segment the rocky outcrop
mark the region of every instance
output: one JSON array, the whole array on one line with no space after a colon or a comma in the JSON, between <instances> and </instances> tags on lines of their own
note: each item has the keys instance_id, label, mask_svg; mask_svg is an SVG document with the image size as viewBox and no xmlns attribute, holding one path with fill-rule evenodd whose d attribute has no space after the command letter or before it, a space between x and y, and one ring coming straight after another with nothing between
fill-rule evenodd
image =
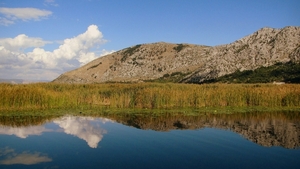
<instances>
[{"instance_id":1,"label":"rocky outcrop","mask_svg":"<svg viewBox=\"0 0 300 169\"><path fill-rule=\"evenodd\" d=\"M84 83L119 82L129 82L151 80L174 74L179 72L185 75L180 82L194 83L198 83L232 73L238 70L252 70L263 66L267 67L279 62L300 62L300 27L294 27L290 26L281 29L263 28L254 33L234 42L229 44L212 47L200 45L184 44L174 44L161 42L150 44L144 44L138 45L124 49L97 59L75 70L63 74L53 81L55 82L66 83Z\"/></svg>"},{"instance_id":2,"label":"rocky outcrop","mask_svg":"<svg viewBox=\"0 0 300 169\"><path fill-rule=\"evenodd\" d=\"M230 44L218 46L214 47L209 50L210 55L208 56L209 60L202 66L199 67L194 73L184 80L186 82L191 82L196 83L230 74L238 70L242 71L245 70L253 70L263 66L267 67L279 62L285 63L290 61L293 62L299 62L300 56L300 27L287 27L280 29L264 28L252 34L234 42Z\"/></svg>"}]
</instances>

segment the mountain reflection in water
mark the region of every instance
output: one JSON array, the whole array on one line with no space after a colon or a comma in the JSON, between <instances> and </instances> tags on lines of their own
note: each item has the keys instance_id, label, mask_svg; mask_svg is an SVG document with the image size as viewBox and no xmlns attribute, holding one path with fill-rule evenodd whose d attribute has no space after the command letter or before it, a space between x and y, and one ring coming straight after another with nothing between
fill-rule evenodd
<instances>
[{"instance_id":1,"label":"mountain reflection in water","mask_svg":"<svg viewBox=\"0 0 300 169\"><path fill-rule=\"evenodd\" d=\"M43 132L49 132L52 130L46 128L41 124L51 121L60 127L59 131L63 131L67 134L73 135L86 141L91 148L96 148L99 143L107 132L98 125L93 125L92 122L99 119L104 123L110 119L119 123L145 130L165 131L174 130L184 130L188 129L190 130L204 128L214 128L230 130L239 134L251 141L260 145L268 147L273 146L280 146L286 148L292 149L300 147L300 119L299 112L288 112L280 113L276 112L268 113L263 113L247 113L225 114L199 114L187 115L179 113L170 113L154 114L144 113L129 114L125 113L113 114L100 114L94 117L80 116L68 116L58 117L52 116L50 117L22 116L22 118L15 116L0 116L0 134L10 135L14 135L21 138L25 138L31 135L39 135Z\"/></svg>"},{"instance_id":2,"label":"mountain reflection in water","mask_svg":"<svg viewBox=\"0 0 300 169\"><path fill-rule=\"evenodd\" d=\"M138 116L118 118L116 115L115 117L117 121L126 125L133 126L145 130L149 129L159 131L164 131L180 129L197 129L206 127L209 128L228 129L241 135L252 142L268 147L273 146L279 146L291 149L300 147L300 120L298 112L293 112L277 113L271 112L273 113L247 113L225 114L201 114L197 116L174 115L156 116Z\"/></svg>"}]
</instances>

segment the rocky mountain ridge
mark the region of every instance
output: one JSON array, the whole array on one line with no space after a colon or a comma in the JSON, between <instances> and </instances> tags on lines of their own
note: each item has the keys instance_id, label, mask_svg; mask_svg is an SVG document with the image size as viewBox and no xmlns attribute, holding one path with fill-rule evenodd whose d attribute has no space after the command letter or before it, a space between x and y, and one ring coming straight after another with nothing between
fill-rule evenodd
<instances>
[{"instance_id":1,"label":"rocky mountain ridge","mask_svg":"<svg viewBox=\"0 0 300 169\"><path fill-rule=\"evenodd\" d=\"M290 62L300 62L300 27L295 27L289 26L281 29L263 28L254 33L232 43L213 47L201 45L187 44L176 44L161 42L149 44L142 44L130 47L96 59L78 69L67 72L58 77L54 82L67 83L92 83L115 82L132 82L150 80L156 79L177 74L183 75L178 81L188 83L200 83L204 81L217 78L234 72L238 70L253 70L263 66L265 67L273 65L279 62L283 63Z\"/></svg>"}]
</instances>

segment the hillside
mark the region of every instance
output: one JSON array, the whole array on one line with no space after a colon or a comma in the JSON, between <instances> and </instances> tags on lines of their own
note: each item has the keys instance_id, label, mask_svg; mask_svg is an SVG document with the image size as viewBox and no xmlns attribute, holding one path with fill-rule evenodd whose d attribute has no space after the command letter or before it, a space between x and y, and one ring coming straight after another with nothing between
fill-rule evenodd
<instances>
[{"instance_id":1,"label":"hillside","mask_svg":"<svg viewBox=\"0 0 300 169\"><path fill-rule=\"evenodd\" d=\"M261 67L254 70L237 71L231 74L225 75L212 80L206 81L203 82L206 83L212 83L216 82L227 83L266 83L277 82L296 83L300 83L300 64L298 63L286 62L288 63L277 63L274 65L267 67Z\"/></svg>"},{"instance_id":2,"label":"hillside","mask_svg":"<svg viewBox=\"0 0 300 169\"><path fill-rule=\"evenodd\" d=\"M173 82L196 83L202 83L206 81L210 81L215 79L238 71L253 70L262 67L268 67L280 63L288 63L286 62L297 63L300 61L300 27L294 27L290 26L281 29L263 28L254 33L232 43L213 47L201 45L187 44L176 44L161 42L149 44L141 44L126 48L106 56L97 59L77 69L63 74L53 81L63 83L92 83L115 82L129 82L146 81L160 79L166 77L171 78Z\"/></svg>"}]
</instances>

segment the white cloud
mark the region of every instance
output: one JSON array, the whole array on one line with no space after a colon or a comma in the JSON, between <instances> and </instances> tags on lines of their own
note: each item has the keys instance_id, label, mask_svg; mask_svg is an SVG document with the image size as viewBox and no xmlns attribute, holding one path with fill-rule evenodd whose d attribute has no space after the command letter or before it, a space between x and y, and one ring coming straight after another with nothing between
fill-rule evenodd
<instances>
[{"instance_id":1,"label":"white cloud","mask_svg":"<svg viewBox=\"0 0 300 169\"><path fill-rule=\"evenodd\" d=\"M52 12L47 10L43 10L35 8L0 8L0 13L5 16L3 17L1 17L0 20L0 24L3 25L7 26L15 23L15 21L19 20L26 21L31 20L38 21L46 18L52 14Z\"/></svg>"},{"instance_id":2,"label":"white cloud","mask_svg":"<svg viewBox=\"0 0 300 169\"><path fill-rule=\"evenodd\" d=\"M40 38L28 37L28 36L24 34L20 34L14 38L6 38L0 39L0 46L1 46L8 50L12 51L16 51L25 49L33 47L41 47L52 42L45 41Z\"/></svg>"},{"instance_id":3,"label":"white cloud","mask_svg":"<svg viewBox=\"0 0 300 169\"><path fill-rule=\"evenodd\" d=\"M80 52L78 61L80 62L80 66L81 66L97 58L95 55L95 53L90 52L86 53Z\"/></svg>"},{"instance_id":4,"label":"white cloud","mask_svg":"<svg viewBox=\"0 0 300 169\"><path fill-rule=\"evenodd\" d=\"M0 39L0 78L7 78L7 76L25 79L23 78L34 77L36 80L39 76L45 80L51 80L59 76L60 74L83 65L91 61L104 54L107 54L113 51L102 50L100 54L92 51L107 41L103 39L103 35L96 25L90 25L85 32L74 37L63 40L62 44L56 49L52 51L46 51L43 47L51 42L35 37L29 37L24 34L19 35L13 38L6 38ZM26 53L25 49L29 50L33 47L32 51Z\"/></svg>"},{"instance_id":5,"label":"white cloud","mask_svg":"<svg viewBox=\"0 0 300 169\"><path fill-rule=\"evenodd\" d=\"M7 26L15 23L14 22L14 21L8 19L3 17L0 17L0 25L4 25Z\"/></svg>"},{"instance_id":6,"label":"white cloud","mask_svg":"<svg viewBox=\"0 0 300 169\"><path fill-rule=\"evenodd\" d=\"M94 120L93 118L85 117L81 117L67 116L53 122L57 124L64 130L64 131L67 135L68 134L76 136L81 139L85 140L91 148L97 148L99 142L102 140L103 136L106 132L106 131L102 129L98 126L93 126L90 122Z\"/></svg>"},{"instance_id":7,"label":"white cloud","mask_svg":"<svg viewBox=\"0 0 300 169\"><path fill-rule=\"evenodd\" d=\"M104 49L101 51L101 52L100 56L104 56L112 53L116 51L114 50L109 51Z\"/></svg>"},{"instance_id":8,"label":"white cloud","mask_svg":"<svg viewBox=\"0 0 300 169\"><path fill-rule=\"evenodd\" d=\"M40 163L45 162L51 162L52 160L52 159L45 155L40 154L42 153L36 152L32 153L24 151L24 152L17 154L14 149L8 148L3 148L5 149L0 149L0 157L4 155L4 159L2 160L0 160L0 164L5 165L21 164L26 165L31 165Z\"/></svg>"},{"instance_id":9,"label":"white cloud","mask_svg":"<svg viewBox=\"0 0 300 169\"><path fill-rule=\"evenodd\" d=\"M102 38L104 37L103 36L101 32L99 31L97 26L96 25L93 25L89 26L86 32L75 37L70 39L65 39L63 44L59 46L59 48L53 51L53 55L54 54L56 58L63 58L70 59L74 57L79 56L79 54L87 53L89 50L90 49L96 45L102 43L100 42L105 42Z\"/></svg>"}]
</instances>

